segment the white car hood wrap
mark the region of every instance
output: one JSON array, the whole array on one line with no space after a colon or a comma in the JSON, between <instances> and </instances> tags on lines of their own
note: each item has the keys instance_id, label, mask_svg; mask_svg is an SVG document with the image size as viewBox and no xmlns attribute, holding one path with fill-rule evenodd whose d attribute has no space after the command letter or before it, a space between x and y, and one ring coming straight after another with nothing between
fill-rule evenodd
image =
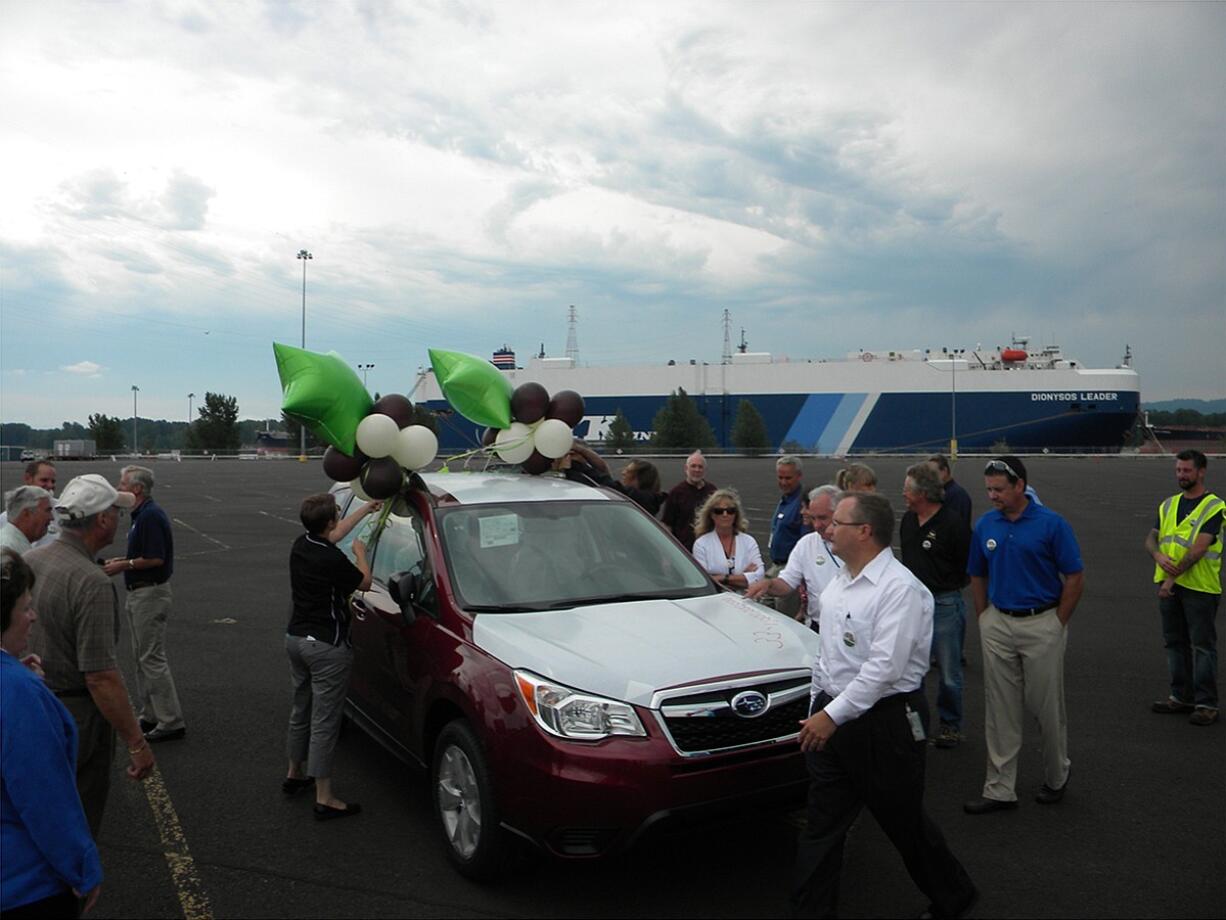
<instances>
[{"instance_id":1,"label":"white car hood wrap","mask_svg":"<svg viewBox=\"0 0 1226 920\"><path fill-rule=\"evenodd\" d=\"M817 635L801 624L774 611L730 593L680 600L651 600L588 606L545 612L479 614L474 621L473 638L477 646L513 669L524 669L577 690L649 707L654 693L660 689L699 683L735 674L811 668L818 647Z\"/></svg>"}]
</instances>

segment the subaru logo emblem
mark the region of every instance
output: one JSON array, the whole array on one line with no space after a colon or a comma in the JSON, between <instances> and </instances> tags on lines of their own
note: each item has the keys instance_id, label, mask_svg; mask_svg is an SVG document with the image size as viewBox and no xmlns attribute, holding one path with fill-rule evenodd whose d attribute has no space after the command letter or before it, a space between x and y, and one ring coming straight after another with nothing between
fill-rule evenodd
<instances>
[{"instance_id":1,"label":"subaru logo emblem","mask_svg":"<svg viewBox=\"0 0 1226 920\"><path fill-rule=\"evenodd\" d=\"M755 690L749 690L737 694L731 701L731 708L736 715L743 718L755 718L764 714L769 707L769 703L765 695Z\"/></svg>"}]
</instances>

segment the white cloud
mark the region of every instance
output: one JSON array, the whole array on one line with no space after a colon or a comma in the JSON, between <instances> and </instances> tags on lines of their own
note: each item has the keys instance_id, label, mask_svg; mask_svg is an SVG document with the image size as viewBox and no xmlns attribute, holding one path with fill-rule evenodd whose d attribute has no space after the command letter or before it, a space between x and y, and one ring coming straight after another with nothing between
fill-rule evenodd
<instances>
[{"instance_id":1,"label":"white cloud","mask_svg":"<svg viewBox=\"0 0 1226 920\"><path fill-rule=\"evenodd\" d=\"M85 360L72 365L61 366L60 370L72 374L85 377L100 377L103 366L91 361Z\"/></svg>"}]
</instances>

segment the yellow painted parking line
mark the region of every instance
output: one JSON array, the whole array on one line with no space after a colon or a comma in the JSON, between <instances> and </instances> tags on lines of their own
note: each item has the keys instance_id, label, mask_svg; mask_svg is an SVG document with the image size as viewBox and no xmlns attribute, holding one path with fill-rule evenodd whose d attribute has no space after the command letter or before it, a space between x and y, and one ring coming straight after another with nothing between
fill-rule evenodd
<instances>
[{"instance_id":1,"label":"yellow painted parking line","mask_svg":"<svg viewBox=\"0 0 1226 920\"><path fill-rule=\"evenodd\" d=\"M201 880L196 870L181 825L157 765L142 784L156 823L164 854L185 920L212 920L211 908Z\"/></svg>"}]
</instances>

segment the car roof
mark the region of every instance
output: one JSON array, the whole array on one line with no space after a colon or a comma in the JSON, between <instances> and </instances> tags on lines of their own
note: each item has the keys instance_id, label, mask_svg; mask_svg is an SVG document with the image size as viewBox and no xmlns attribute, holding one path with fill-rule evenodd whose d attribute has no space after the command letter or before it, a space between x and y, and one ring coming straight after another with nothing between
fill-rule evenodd
<instances>
[{"instance_id":1,"label":"car roof","mask_svg":"<svg viewBox=\"0 0 1226 920\"><path fill-rule=\"evenodd\" d=\"M552 475L537 476L506 472L457 472L453 473L426 473L421 477L439 504L477 505L494 503L560 501L613 501L617 497L605 490Z\"/></svg>"}]
</instances>

